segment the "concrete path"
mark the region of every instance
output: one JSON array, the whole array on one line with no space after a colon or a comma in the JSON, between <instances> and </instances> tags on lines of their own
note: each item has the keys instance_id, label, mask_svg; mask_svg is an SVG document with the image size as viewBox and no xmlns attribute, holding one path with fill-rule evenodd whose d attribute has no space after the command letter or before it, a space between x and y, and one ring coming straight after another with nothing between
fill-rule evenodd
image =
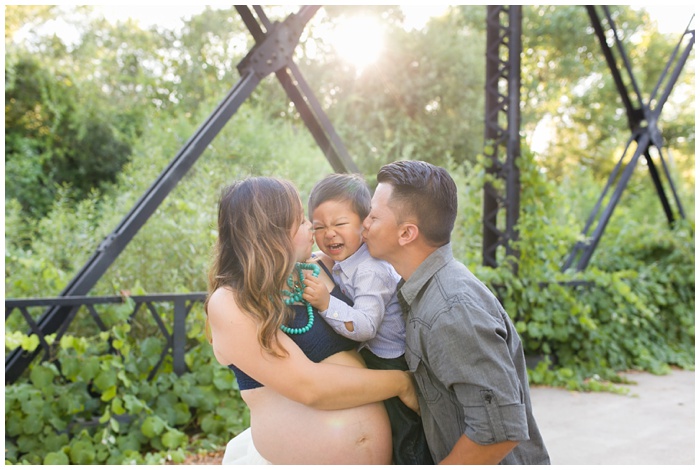
<instances>
[{"instance_id":1,"label":"concrete path","mask_svg":"<svg viewBox=\"0 0 700 470\"><path fill-rule=\"evenodd\" d=\"M627 396L602 392L587 393L540 387L531 387L531 396L534 414L550 454L552 465L609 464L664 465L672 464L695 465L695 371L673 370L670 374L662 376L636 372L628 372L625 376L636 384L625 385L630 391Z\"/></svg>"}]
</instances>

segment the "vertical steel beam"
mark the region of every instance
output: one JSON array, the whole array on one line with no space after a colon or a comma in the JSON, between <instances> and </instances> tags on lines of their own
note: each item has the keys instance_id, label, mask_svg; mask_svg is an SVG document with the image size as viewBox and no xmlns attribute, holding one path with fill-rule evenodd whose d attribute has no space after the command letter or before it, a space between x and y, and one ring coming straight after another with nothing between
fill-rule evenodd
<instances>
[{"instance_id":1,"label":"vertical steel beam","mask_svg":"<svg viewBox=\"0 0 700 470\"><path fill-rule=\"evenodd\" d=\"M487 171L489 175L503 182L504 189L499 189L500 184L485 183L483 205L483 235L482 256L484 265L494 267L498 265L499 248L503 248L504 253L517 275L519 254L513 244L518 238L517 226L520 202L520 177L517 161L521 151L520 134L520 60L522 48L522 6L487 6L486 94L485 101L485 154L491 160ZM505 150L505 159L499 155Z\"/></svg>"},{"instance_id":2,"label":"vertical steel beam","mask_svg":"<svg viewBox=\"0 0 700 470\"><path fill-rule=\"evenodd\" d=\"M187 367L185 361L185 349L187 337L186 334L186 318L188 312L185 299L176 299L174 302L174 317L173 322L172 345L173 371L179 376L187 371Z\"/></svg>"}]
</instances>

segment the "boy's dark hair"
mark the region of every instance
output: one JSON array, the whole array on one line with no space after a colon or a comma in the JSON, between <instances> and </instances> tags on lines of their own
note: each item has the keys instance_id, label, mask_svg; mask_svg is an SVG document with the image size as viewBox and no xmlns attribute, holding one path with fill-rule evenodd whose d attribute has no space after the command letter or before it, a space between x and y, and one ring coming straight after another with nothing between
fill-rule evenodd
<instances>
[{"instance_id":1,"label":"boy's dark hair","mask_svg":"<svg viewBox=\"0 0 700 470\"><path fill-rule=\"evenodd\" d=\"M314 210L323 203L329 201L350 201L354 212L358 214L361 220L365 219L369 213L371 202L371 195L367 184L361 175L352 173L335 173L327 176L315 184L309 196L308 208L309 218L311 219Z\"/></svg>"},{"instance_id":2,"label":"boy's dark hair","mask_svg":"<svg viewBox=\"0 0 700 470\"><path fill-rule=\"evenodd\" d=\"M457 195L456 184L449 174L445 169L426 162L409 160L394 162L383 166L378 173L376 182L389 184L393 187L391 200L400 213L396 214L398 220L402 222L410 218L415 218L420 231L428 242L435 246L441 246L448 243L453 229L457 211Z\"/></svg>"}]
</instances>

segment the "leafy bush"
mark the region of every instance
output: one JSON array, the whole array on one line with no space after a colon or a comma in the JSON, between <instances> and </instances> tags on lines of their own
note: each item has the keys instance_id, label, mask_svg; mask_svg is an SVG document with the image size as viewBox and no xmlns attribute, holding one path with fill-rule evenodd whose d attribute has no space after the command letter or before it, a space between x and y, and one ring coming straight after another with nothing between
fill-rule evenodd
<instances>
[{"instance_id":1,"label":"leafy bush","mask_svg":"<svg viewBox=\"0 0 700 470\"><path fill-rule=\"evenodd\" d=\"M6 179L6 195L19 201L26 213L38 217L45 215L61 187L65 192L69 187L75 198L81 199L95 189L114 181L122 166L129 158L131 149L119 126L120 118L127 122L129 114L108 109L110 98L96 89L91 80L81 83L74 83L78 78L43 65L38 57L12 48L6 75L5 99L10 105L6 107L5 149ZM133 122L120 126L129 127Z\"/></svg>"},{"instance_id":2,"label":"leafy bush","mask_svg":"<svg viewBox=\"0 0 700 470\"><path fill-rule=\"evenodd\" d=\"M525 152L519 163L521 170L521 212L519 221L520 239L516 246L520 251L518 277L514 276L505 263L495 270L472 264L473 270L497 292L523 340L527 354L545 359L531 371L531 382L577 389L599 389L602 381L620 382L617 371L637 369L659 374L666 373L671 365L694 369L695 340L694 329L694 221L681 220L670 230L652 185L619 204L586 271L561 273L560 267L579 236L583 219L581 208L592 208L599 194L599 185L582 178L571 186L559 186L547 180L530 153Z\"/></svg>"},{"instance_id":3,"label":"leafy bush","mask_svg":"<svg viewBox=\"0 0 700 470\"><path fill-rule=\"evenodd\" d=\"M248 410L240 398L233 375L214 361L210 346L201 340L201 327L188 329L188 336L199 343L186 354L186 362L190 371L178 377L172 370L172 364L166 360L152 382L146 379L165 343L153 337L143 339L131 334L129 323L119 322L108 331L89 337L63 336L57 348L60 371L54 363L35 364L27 379L5 387L6 433L6 462L29 464L117 464L182 462L193 438L204 435L196 439L197 449L217 449L232 435L249 426ZM196 320L201 326L203 313L199 310ZM115 355L107 349L110 344L116 351Z\"/></svg>"}]
</instances>

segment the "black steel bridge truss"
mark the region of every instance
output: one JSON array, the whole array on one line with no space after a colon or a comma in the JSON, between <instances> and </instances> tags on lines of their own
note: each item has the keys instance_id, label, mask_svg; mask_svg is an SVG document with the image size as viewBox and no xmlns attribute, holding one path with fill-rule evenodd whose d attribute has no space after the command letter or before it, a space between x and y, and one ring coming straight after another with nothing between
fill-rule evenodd
<instances>
[{"instance_id":1,"label":"black steel bridge truss","mask_svg":"<svg viewBox=\"0 0 700 470\"><path fill-rule=\"evenodd\" d=\"M236 6L236 10L255 40L255 45L237 67L241 77L211 114L189 139L113 232L102 241L86 264L56 298L30 299L6 299L6 324L10 315L21 315L29 328L29 333L38 335L39 345L32 353L19 347L6 356L5 383L14 383L41 353L43 361L52 359L52 347L47 338L51 334L55 343L64 335L79 312L87 312L101 332L108 329L95 307L124 302L122 297L88 297L88 293L171 191L183 177L263 78L274 73L335 172L360 172L357 168L293 59L293 53L305 26L321 6L304 6L281 22L271 22L260 6ZM625 152L615 168L583 230L583 240L574 246L562 269L585 270L638 161L643 154L669 223L685 216L664 158L663 140L657 125L661 111L688 58L694 44L694 33L689 24L648 101L643 99L607 6L586 6L588 14L625 107L631 133ZM485 184L483 206L483 265L495 267L504 258L516 274L518 254L512 244L517 240L520 182L517 161L520 154L520 67L522 20L522 6L487 6L487 19L485 141L493 151L488 156L492 163L489 172L504 183L501 190L490 184ZM164 337L166 345L147 379L153 377L168 355L172 356L173 371L179 374L186 372L185 356L186 350L185 320L195 304L204 300L205 293L130 296L134 308L127 321L133 321L139 315L146 315ZM608 191L614 187L613 194L607 198ZM31 313L38 309L44 310L41 314Z\"/></svg>"}]
</instances>

